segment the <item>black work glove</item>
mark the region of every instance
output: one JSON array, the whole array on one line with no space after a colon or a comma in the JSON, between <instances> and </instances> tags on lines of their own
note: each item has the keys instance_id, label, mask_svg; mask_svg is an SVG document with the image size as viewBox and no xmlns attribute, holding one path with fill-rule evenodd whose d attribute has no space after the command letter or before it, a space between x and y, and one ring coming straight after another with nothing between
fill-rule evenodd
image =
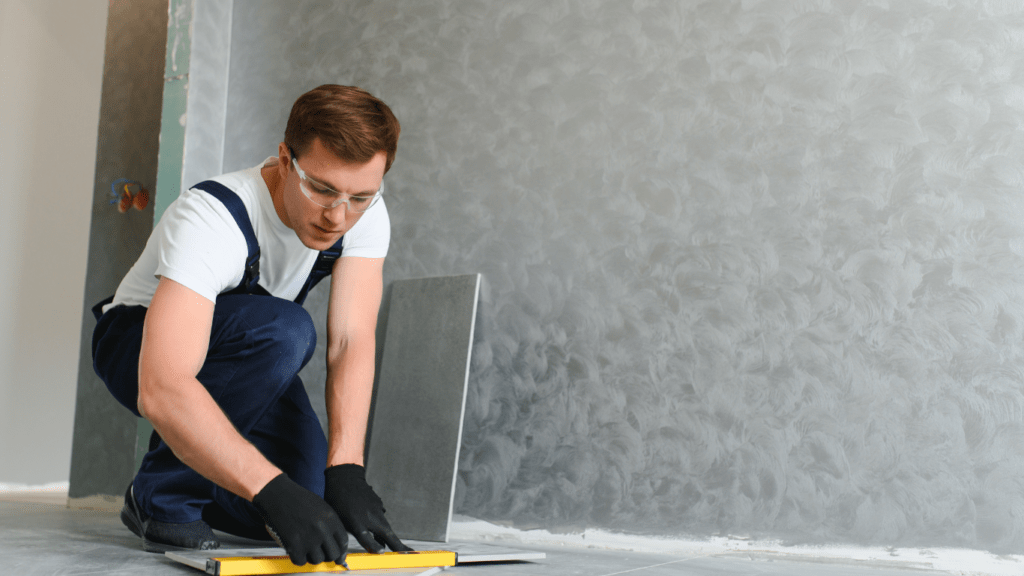
<instances>
[{"instance_id":1,"label":"black work glove","mask_svg":"<svg viewBox=\"0 0 1024 576\"><path fill-rule=\"evenodd\" d=\"M278 544L284 548L295 565L314 564L330 561L344 565L348 539L345 529L334 510L319 497L290 479L283 473L269 482L253 499L253 503L267 525L268 531Z\"/></svg>"},{"instance_id":2,"label":"black work glove","mask_svg":"<svg viewBox=\"0 0 1024 576\"><path fill-rule=\"evenodd\" d=\"M385 511L382 501L366 482L364 467L356 464L345 464L330 467L325 470L325 500L339 515L346 528L368 552L381 553L385 545L394 551L411 551L412 549L401 542L385 518Z\"/></svg>"}]
</instances>

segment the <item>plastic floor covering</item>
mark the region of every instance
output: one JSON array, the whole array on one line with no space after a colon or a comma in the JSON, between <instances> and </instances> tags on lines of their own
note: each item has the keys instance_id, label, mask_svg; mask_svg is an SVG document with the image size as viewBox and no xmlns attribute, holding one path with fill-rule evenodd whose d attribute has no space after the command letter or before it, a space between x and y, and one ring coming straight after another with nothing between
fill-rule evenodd
<instances>
[{"instance_id":1,"label":"plastic floor covering","mask_svg":"<svg viewBox=\"0 0 1024 576\"><path fill-rule=\"evenodd\" d=\"M142 551L138 539L121 525L116 513L109 511L70 509L60 504L6 500L0 501L0 573L10 576L35 575L60 576L110 575L199 576L202 572L174 562L160 555ZM448 568L441 572L477 576L546 575L615 576L626 574L633 576L783 576L906 576L928 574L967 574L971 572L942 572L840 563L834 561L783 561L753 557L737 553L706 556L694 556L642 553L548 545L522 548L546 553L546 559L529 562L478 564ZM239 547L253 546L253 542L224 535L224 546Z\"/></svg>"}]
</instances>

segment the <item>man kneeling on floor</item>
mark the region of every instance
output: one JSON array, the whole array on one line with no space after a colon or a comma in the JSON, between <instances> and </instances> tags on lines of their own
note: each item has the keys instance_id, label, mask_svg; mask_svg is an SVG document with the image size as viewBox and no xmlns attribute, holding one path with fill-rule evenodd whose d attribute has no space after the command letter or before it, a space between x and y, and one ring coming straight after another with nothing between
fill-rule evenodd
<instances>
[{"instance_id":1,"label":"man kneeling on floor","mask_svg":"<svg viewBox=\"0 0 1024 576\"><path fill-rule=\"evenodd\" d=\"M390 224L380 186L395 157L400 125L387 105L361 89L325 84L295 101L278 154L257 166L197 184L174 201L159 220L141 256L111 297L93 308L99 321L93 336L93 367L116 399L135 414L147 418L155 428L148 453L126 493L121 518L150 551L218 548L213 528L244 537L277 540L295 564L344 561L349 531L367 551L408 550L388 525L381 500L364 479L363 450L374 375L376 320L382 293L382 266L389 246ZM301 305L311 286L331 274L327 327L326 403L329 437L325 437L298 375L313 353L317 335L311 318Z\"/></svg>"}]
</instances>

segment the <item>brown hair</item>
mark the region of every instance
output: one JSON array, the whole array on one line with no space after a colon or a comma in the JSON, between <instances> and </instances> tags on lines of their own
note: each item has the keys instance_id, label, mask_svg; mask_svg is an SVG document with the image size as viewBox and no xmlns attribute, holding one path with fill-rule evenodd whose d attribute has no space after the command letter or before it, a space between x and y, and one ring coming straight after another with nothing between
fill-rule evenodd
<instances>
[{"instance_id":1,"label":"brown hair","mask_svg":"<svg viewBox=\"0 0 1024 576\"><path fill-rule=\"evenodd\" d=\"M297 157L304 154L318 137L324 146L343 161L359 164L367 162L380 152L386 153L385 173L390 169L395 157L400 131L400 124L388 106L383 102L362 89L355 87L326 84L318 87L300 96L293 105L285 132L285 142Z\"/></svg>"}]
</instances>

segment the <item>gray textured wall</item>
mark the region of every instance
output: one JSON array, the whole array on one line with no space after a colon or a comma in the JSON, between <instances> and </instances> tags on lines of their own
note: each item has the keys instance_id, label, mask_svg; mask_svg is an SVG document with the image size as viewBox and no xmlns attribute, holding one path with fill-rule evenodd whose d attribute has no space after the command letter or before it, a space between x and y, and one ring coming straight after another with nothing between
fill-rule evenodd
<instances>
[{"instance_id":1,"label":"gray textured wall","mask_svg":"<svg viewBox=\"0 0 1024 576\"><path fill-rule=\"evenodd\" d=\"M225 170L249 166L275 151L293 98L323 81L361 85L389 101L404 124L399 158L386 182L394 233L387 279L481 271L485 275L455 511L486 519L568 530L590 527L658 534L748 533L814 541L972 546L1024 552L1024 305L1024 205L1021 198L1024 109L1024 19L1017 2L833 1L539 1L510 3L438 0L397 2L243 2L235 4Z\"/></svg>"},{"instance_id":2,"label":"gray textured wall","mask_svg":"<svg viewBox=\"0 0 1024 576\"><path fill-rule=\"evenodd\" d=\"M69 496L77 499L99 494L120 495L135 474L134 459L137 418L115 401L92 368L91 339L96 322L91 310L93 305L113 293L142 251L153 226L153 209L131 210L122 215L110 202L110 184L120 177L138 180L150 190L155 190L160 129L164 60L168 19L167 0L118 0L109 3L99 120L87 270L83 301L74 430L72 445ZM78 298L79 294L69 291L68 297ZM60 254L53 256L59 264Z\"/></svg>"}]
</instances>

